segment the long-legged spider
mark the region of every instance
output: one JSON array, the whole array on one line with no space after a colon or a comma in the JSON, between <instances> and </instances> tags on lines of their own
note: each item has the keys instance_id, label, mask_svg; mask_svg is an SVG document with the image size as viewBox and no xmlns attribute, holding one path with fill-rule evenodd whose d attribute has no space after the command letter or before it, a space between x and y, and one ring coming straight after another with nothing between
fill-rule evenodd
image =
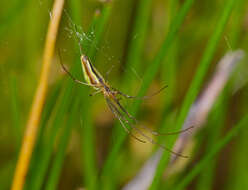
<instances>
[{"instance_id":1,"label":"long-legged spider","mask_svg":"<svg viewBox=\"0 0 248 190\"><path fill-rule=\"evenodd\" d=\"M88 86L92 87L96 90L93 95L98 93L102 93L110 110L119 121L121 125L129 135L139 141L143 143L149 142L155 144L171 153L181 157L187 157L183 155L175 152L162 145L157 142L152 138L145 134L139 127L134 124L138 123L135 117L132 116L121 104L117 96L121 96L125 98L132 98L145 99L153 96L159 93L168 86L165 86L155 93L150 96L139 97L135 96L130 96L123 93L111 87L105 80L102 76L91 63L87 56L81 54L81 63L85 80L86 82L81 81L76 79L66 68L60 60L60 63L64 71L69 75L71 79L77 83ZM170 133L165 133L161 134L145 126L140 126L144 129L150 132L151 134L156 136L161 135L171 135L181 133L186 131L192 128L192 126L184 130L179 131ZM126 125L133 129L146 140L136 137L132 132ZM61 61L61 55L60 58Z\"/></svg>"}]
</instances>

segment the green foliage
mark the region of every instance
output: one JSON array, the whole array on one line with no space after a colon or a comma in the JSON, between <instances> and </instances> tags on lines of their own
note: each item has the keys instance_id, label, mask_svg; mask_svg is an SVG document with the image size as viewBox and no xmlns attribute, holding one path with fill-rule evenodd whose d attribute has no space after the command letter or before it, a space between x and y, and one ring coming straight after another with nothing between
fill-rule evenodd
<instances>
[{"instance_id":1,"label":"green foliage","mask_svg":"<svg viewBox=\"0 0 248 190\"><path fill-rule=\"evenodd\" d=\"M66 3L58 36L57 49L61 49L62 59L55 53L53 66L50 75L49 87L40 124L40 128L25 185L26 190L78 189L83 188L91 190L109 190L120 189L133 179L145 162L158 147L138 142L127 134L105 104L103 96L97 95L92 97L88 96L94 89L76 84L62 72L58 62L62 61L76 78L83 80L80 59L80 43L83 53L87 55L95 66L111 85L126 94L142 96L150 94L164 84L168 84L166 91L150 99L142 100L121 100L122 105L143 124L156 130L165 131L177 131L182 127L192 105L208 82L216 68L217 63L230 49L235 50L240 48L247 52L248 37L246 30L245 14L248 7L248 2L244 0L196 1L192 0L178 1L171 0L163 1L141 0L137 1L129 0L125 1L117 0L103 2L74 0ZM26 0L21 3L16 0L11 3L3 1L0 10L0 83L1 87L0 126L0 189L9 189L11 184L17 158L41 67L40 65L51 5L51 1L41 0ZM248 188L247 179L247 134L244 129L248 122L247 85L247 65L240 64L215 102L204 127L192 141L196 146L190 154L189 163L177 173L171 176L166 173L171 154L164 151L155 172L149 189L188 189L189 184L191 189L222 189L235 190ZM157 140L171 149L179 136L162 136ZM113 67L111 74L105 74ZM217 175L225 172L225 176Z\"/></svg>"},{"instance_id":2,"label":"green foliage","mask_svg":"<svg viewBox=\"0 0 248 190\"><path fill-rule=\"evenodd\" d=\"M237 135L239 131L247 125L248 120L248 116L246 115L237 125L230 130L226 136L219 140L219 142L215 144L215 145L198 164L186 175L184 177L180 182L180 183L175 186L174 189L179 190L184 189L192 180L195 176L201 172L204 168L208 167L208 164L221 149L235 136Z\"/></svg>"},{"instance_id":3,"label":"green foliage","mask_svg":"<svg viewBox=\"0 0 248 190\"><path fill-rule=\"evenodd\" d=\"M207 72L209 66L213 57L222 33L227 22L234 4L234 0L230 0L225 6L223 12L223 13L217 24L216 28L210 40L209 41L205 51L202 58L199 66L198 67L185 98L182 105L176 124L175 129L177 130L181 128L190 108L199 92L201 86L204 78ZM161 178L163 171L166 166L168 162L170 157L168 153L166 151L162 156L155 175L154 178L153 182L150 188L152 190L157 189L159 184L159 179ZM173 140L169 146L169 147L173 147ZM174 138L175 142L176 138Z\"/></svg>"}]
</instances>

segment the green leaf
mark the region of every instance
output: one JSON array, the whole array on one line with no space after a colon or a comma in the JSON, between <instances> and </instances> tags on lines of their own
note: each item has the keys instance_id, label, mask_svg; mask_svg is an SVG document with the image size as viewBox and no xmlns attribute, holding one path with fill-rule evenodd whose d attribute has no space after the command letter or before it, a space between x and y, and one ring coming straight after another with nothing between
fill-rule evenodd
<instances>
[{"instance_id":1,"label":"green leaf","mask_svg":"<svg viewBox=\"0 0 248 190\"><path fill-rule=\"evenodd\" d=\"M223 9L222 15L217 24L214 32L208 43L200 63L195 74L192 82L184 100L175 126L175 131L181 128L186 117L188 113L190 107L198 94L204 78L206 74L213 57L222 33L224 29L232 10L234 6L234 0L229 0L225 5ZM160 180L164 170L166 167L169 161L170 155L168 152L164 152L158 165L153 181L151 185L150 190L154 190L158 188ZM171 148L176 140L176 136L174 136L174 138L166 145Z\"/></svg>"}]
</instances>

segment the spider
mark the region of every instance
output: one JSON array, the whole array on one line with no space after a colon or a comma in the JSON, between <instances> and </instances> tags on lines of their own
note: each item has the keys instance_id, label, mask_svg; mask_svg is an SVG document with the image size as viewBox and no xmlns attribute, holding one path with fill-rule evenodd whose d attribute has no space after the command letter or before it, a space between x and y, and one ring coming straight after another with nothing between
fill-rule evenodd
<instances>
[{"instance_id":1,"label":"spider","mask_svg":"<svg viewBox=\"0 0 248 190\"><path fill-rule=\"evenodd\" d=\"M130 99L132 98L141 99L145 99L149 98L158 94L167 87L167 85L161 88L161 89L150 96L146 96L140 97L136 96L132 96L125 94L114 88L110 86L106 80L102 76L92 64L87 56L82 54L81 57L81 64L84 76L86 82L83 82L75 78L66 68L61 61L60 63L63 69L70 77L74 82L94 88L96 91L92 94L89 95L92 96L98 93L102 93L110 110L119 121L121 125L128 134L135 139L143 143L149 142L155 144L164 149L175 155L186 158L187 156L177 153L162 145L157 142L152 138L147 135L138 127L136 125L138 122L135 117L134 117L121 105L119 96ZM145 126L140 126L144 129L150 132L151 134L156 136L161 135L169 135L178 134L187 131L193 127L193 126L183 130L175 132L161 134ZM146 140L136 137L132 132L126 125L133 129L142 136ZM62 59L59 51L60 60Z\"/></svg>"}]
</instances>

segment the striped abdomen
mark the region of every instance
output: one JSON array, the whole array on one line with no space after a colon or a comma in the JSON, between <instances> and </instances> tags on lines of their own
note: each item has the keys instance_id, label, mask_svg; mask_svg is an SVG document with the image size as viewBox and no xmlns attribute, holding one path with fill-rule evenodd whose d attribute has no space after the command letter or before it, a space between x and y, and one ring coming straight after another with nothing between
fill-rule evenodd
<instances>
[{"instance_id":1,"label":"striped abdomen","mask_svg":"<svg viewBox=\"0 0 248 190\"><path fill-rule=\"evenodd\" d=\"M90 62L87 56L83 55L81 57L81 62L84 75L84 77L87 83L91 85L99 85L103 83L104 81L104 80L97 70L94 67Z\"/></svg>"}]
</instances>

